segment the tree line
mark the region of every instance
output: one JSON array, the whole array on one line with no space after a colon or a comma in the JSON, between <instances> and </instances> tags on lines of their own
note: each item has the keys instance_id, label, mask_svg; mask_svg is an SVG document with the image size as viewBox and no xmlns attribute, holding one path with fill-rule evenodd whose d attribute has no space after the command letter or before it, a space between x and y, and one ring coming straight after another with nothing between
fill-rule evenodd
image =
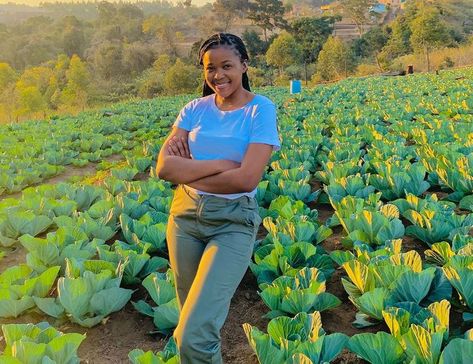
<instances>
[{"instance_id":1,"label":"tree line","mask_svg":"<svg viewBox=\"0 0 473 364\"><path fill-rule=\"evenodd\" d=\"M360 37L351 41L344 41L331 35L335 24L343 16L353 18L357 14L360 25L375 20L369 10L369 0L341 0L339 14L298 17L291 16L291 3L278 0L218 0L201 8L193 6L190 1L181 1L176 6L162 0L153 2L159 11L146 13L139 4L99 2L95 3L97 15L94 19L83 19L71 14L54 19L44 16L37 16L15 25L0 25L0 121L15 121L33 117L46 117L51 114L82 110L88 107L135 97L153 97L157 95L196 92L201 84L201 70L197 62L197 54L200 43L209 35L217 31L242 30L241 35L247 46L251 59L250 75L253 86L286 85L290 79L302 79L313 83L346 77L356 72L360 65L369 65L380 73L394 68L397 57L414 52L423 56L429 68L431 50L440 47L455 47L468 41L468 27L452 27L448 20L449 13L442 7L429 2L412 0L401 14L389 24L372 27L369 31L360 30ZM304 0L295 3L315 8L314 1Z\"/></svg>"}]
</instances>

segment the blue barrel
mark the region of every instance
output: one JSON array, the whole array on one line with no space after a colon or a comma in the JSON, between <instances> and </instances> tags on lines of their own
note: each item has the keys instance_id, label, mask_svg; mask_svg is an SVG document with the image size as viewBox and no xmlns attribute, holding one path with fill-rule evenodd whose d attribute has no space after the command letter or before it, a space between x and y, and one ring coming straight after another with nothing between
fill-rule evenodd
<instances>
[{"instance_id":1,"label":"blue barrel","mask_svg":"<svg viewBox=\"0 0 473 364\"><path fill-rule=\"evenodd\" d=\"M291 80L290 83L290 93L293 94L300 93L301 91L301 80Z\"/></svg>"}]
</instances>

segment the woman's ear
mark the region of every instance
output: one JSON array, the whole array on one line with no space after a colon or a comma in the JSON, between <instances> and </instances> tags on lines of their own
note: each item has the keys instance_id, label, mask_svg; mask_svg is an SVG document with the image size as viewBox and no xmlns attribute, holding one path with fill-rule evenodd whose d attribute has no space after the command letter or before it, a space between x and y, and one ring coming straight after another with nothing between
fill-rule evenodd
<instances>
[{"instance_id":1,"label":"woman's ear","mask_svg":"<svg viewBox=\"0 0 473 364\"><path fill-rule=\"evenodd\" d=\"M246 72L248 69L248 63L247 61L243 61L242 63L244 72Z\"/></svg>"}]
</instances>

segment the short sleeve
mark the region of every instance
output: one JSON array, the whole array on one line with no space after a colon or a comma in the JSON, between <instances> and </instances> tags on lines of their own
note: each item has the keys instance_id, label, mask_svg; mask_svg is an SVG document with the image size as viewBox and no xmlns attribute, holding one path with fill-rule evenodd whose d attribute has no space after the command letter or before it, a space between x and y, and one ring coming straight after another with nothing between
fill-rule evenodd
<instances>
[{"instance_id":1,"label":"short sleeve","mask_svg":"<svg viewBox=\"0 0 473 364\"><path fill-rule=\"evenodd\" d=\"M276 106L272 103L266 103L262 105L258 105L253 116L252 128L250 136L249 143L262 143L272 145L274 151L280 150L280 144L277 126Z\"/></svg>"},{"instance_id":2,"label":"short sleeve","mask_svg":"<svg viewBox=\"0 0 473 364\"><path fill-rule=\"evenodd\" d=\"M191 101L182 108L179 113L173 125L173 127L176 127L189 131L192 129L192 114L194 103Z\"/></svg>"}]
</instances>

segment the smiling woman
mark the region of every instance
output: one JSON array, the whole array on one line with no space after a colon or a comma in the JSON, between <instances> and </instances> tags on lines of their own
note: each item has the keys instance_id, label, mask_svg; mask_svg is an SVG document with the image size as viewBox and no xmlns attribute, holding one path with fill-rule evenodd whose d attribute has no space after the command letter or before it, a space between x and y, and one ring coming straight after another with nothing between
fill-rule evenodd
<instances>
[{"instance_id":1,"label":"smiling woman","mask_svg":"<svg viewBox=\"0 0 473 364\"><path fill-rule=\"evenodd\" d=\"M181 364L222 363L220 343L220 332L228 313L231 299L249 264L257 231L261 221L255 196L257 187L273 150L277 150L280 146L276 124L276 109L274 103L265 97L251 92L247 74L248 56L244 45L239 37L226 33L217 33L203 43L199 53L204 72L203 97L193 100L182 109L158 156L157 172L159 177L178 184L171 207L167 231L167 242L171 265L174 273L180 316L174 335L180 354Z\"/></svg>"}]
</instances>

